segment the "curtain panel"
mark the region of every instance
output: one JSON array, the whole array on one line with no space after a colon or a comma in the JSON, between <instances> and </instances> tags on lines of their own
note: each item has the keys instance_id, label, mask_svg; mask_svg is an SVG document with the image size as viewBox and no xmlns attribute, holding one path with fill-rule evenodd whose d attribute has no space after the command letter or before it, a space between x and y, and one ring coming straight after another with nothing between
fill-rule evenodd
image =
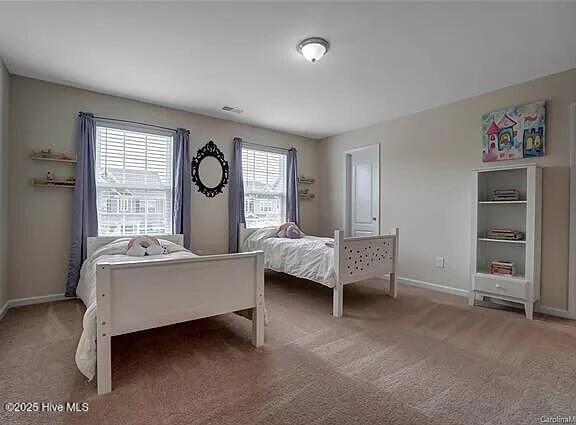
<instances>
[{"instance_id":1,"label":"curtain panel","mask_svg":"<svg viewBox=\"0 0 576 425\"><path fill-rule=\"evenodd\" d=\"M191 166L189 138L189 130L178 128L174 134L173 153L173 234L184 234L184 247L190 250L191 244Z\"/></svg>"},{"instance_id":2,"label":"curtain panel","mask_svg":"<svg viewBox=\"0 0 576 425\"><path fill-rule=\"evenodd\" d=\"M298 178L297 153L295 148L288 149L287 160L287 184L286 209L287 221L296 223L300 227L300 208L299 201Z\"/></svg>"},{"instance_id":3,"label":"curtain panel","mask_svg":"<svg viewBox=\"0 0 576 425\"><path fill-rule=\"evenodd\" d=\"M93 114L80 112L79 118L76 149L77 155L76 173L73 214L73 224L66 289L66 297L75 297L82 263L87 258L87 237L98 236L98 226L95 173L96 145L96 126Z\"/></svg>"},{"instance_id":4,"label":"curtain panel","mask_svg":"<svg viewBox=\"0 0 576 425\"><path fill-rule=\"evenodd\" d=\"M241 138L234 138L233 143L233 153L231 165L228 191L229 195L229 253L234 253L238 252L239 224L245 224L244 197L244 185L242 167L242 152L243 142Z\"/></svg>"}]
</instances>

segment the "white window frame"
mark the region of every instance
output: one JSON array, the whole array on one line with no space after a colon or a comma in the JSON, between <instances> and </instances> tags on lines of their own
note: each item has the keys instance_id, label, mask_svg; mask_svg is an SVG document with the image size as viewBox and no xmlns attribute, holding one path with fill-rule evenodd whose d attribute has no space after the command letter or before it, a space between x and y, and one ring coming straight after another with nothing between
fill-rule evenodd
<instances>
[{"instance_id":1,"label":"white window frame","mask_svg":"<svg viewBox=\"0 0 576 425\"><path fill-rule=\"evenodd\" d=\"M286 208L287 186L288 172L287 174L288 162L288 152L286 149L267 146L246 142L244 142L242 148L249 150L276 154L284 156L284 168L283 172L284 176L283 188L283 192L280 197L280 216L277 224L279 225L286 222L287 213ZM265 213L264 209L262 204L258 205L257 199L247 199L248 192L245 183L245 176L243 176L245 202L244 206L247 213L250 209L254 214ZM250 222L251 220L246 216L246 228L256 228L262 226ZM273 199L277 199L274 196L265 201L267 208L273 210ZM251 208L246 208L246 203L252 203Z\"/></svg>"},{"instance_id":2,"label":"white window frame","mask_svg":"<svg viewBox=\"0 0 576 425\"><path fill-rule=\"evenodd\" d=\"M123 215L122 223L117 228L118 231L113 233L100 231L100 205L98 205L99 236L130 236L137 235L140 230L146 231L146 228L141 229L140 225L133 223L126 219L131 216L142 214L148 215L157 213L149 213L148 208L149 199L144 200L140 198L140 204L144 203L144 210L141 214L136 212L134 199L129 200L118 197L115 202L116 212L108 212L106 206L104 208L108 214L114 214ZM170 156L168 160L173 161L173 152L174 134L172 131L164 130L137 124L121 123L112 120L98 119L96 122L96 149L97 155L95 167L96 177L97 199L98 197L98 189L103 187L98 182L98 173L99 169L98 158L99 147L98 130L99 127L110 128L115 130L135 132L159 136L168 137L172 139ZM162 232L148 232L152 235L157 234L173 234L172 221L172 202L174 194L173 175L172 163L170 165L170 171L167 175L169 178L169 185L165 184L159 186L149 185L129 184L127 183L116 186L110 185L105 186L112 189L115 187L121 187L125 190L133 189L138 190L153 189L165 191L171 190L168 205L164 207L169 209L166 219L166 225ZM136 233L127 234L123 229L130 228L136 229ZM122 206L123 201L127 201L126 209Z\"/></svg>"}]
</instances>

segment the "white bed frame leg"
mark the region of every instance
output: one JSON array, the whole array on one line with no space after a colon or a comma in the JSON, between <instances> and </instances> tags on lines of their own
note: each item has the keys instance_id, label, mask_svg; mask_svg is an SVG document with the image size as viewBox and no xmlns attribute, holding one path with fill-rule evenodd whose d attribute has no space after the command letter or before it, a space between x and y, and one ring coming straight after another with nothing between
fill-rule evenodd
<instances>
[{"instance_id":1,"label":"white bed frame leg","mask_svg":"<svg viewBox=\"0 0 576 425\"><path fill-rule=\"evenodd\" d=\"M393 265L393 269L389 276L389 281L390 285L389 290L389 295L393 298L398 298L398 288L397 281L398 265L399 243L399 227L391 227L391 234L395 236L394 240Z\"/></svg>"},{"instance_id":2,"label":"white bed frame leg","mask_svg":"<svg viewBox=\"0 0 576 425\"><path fill-rule=\"evenodd\" d=\"M343 264L341 260L345 256L344 249L344 233L337 229L334 234L334 258L335 280L335 286L333 289L333 317L340 318L343 314L343 284L341 280L342 272L341 268Z\"/></svg>"},{"instance_id":3,"label":"white bed frame leg","mask_svg":"<svg viewBox=\"0 0 576 425\"><path fill-rule=\"evenodd\" d=\"M533 320L533 309L534 305L533 301L529 300L529 301L524 303L525 311L525 315L528 320Z\"/></svg>"},{"instance_id":4,"label":"white bed frame leg","mask_svg":"<svg viewBox=\"0 0 576 425\"><path fill-rule=\"evenodd\" d=\"M264 276L263 253L260 253L257 258L256 265L257 268L256 273L257 278L256 285L256 300L255 304L256 306L252 311L252 333L253 345L256 347L260 347L264 345L264 326L265 322L264 311Z\"/></svg>"},{"instance_id":5,"label":"white bed frame leg","mask_svg":"<svg viewBox=\"0 0 576 425\"><path fill-rule=\"evenodd\" d=\"M111 337L107 334L99 334L97 341L97 378L98 394L102 395L111 392Z\"/></svg>"},{"instance_id":6,"label":"white bed frame leg","mask_svg":"<svg viewBox=\"0 0 576 425\"><path fill-rule=\"evenodd\" d=\"M110 323L110 299L111 295L110 268L103 266L98 266L97 271L97 286L96 290L97 294L97 378L98 394L103 394L111 392L112 387L111 370L111 346Z\"/></svg>"},{"instance_id":7,"label":"white bed frame leg","mask_svg":"<svg viewBox=\"0 0 576 425\"><path fill-rule=\"evenodd\" d=\"M337 318L342 317L343 313L343 285L337 283L333 290L333 316Z\"/></svg>"},{"instance_id":8,"label":"white bed frame leg","mask_svg":"<svg viewBox=\"0 0 576 425\"><path fill-rule=\"evenodd\" d=\"M397 283L396 273L390 273L389 278L390 287L389 288L389 295L393 298L398 298Z\"/></svg>"},{"instance_id":9,"label":"white bed frame leg","mask_svg":"<svg viewBox=\"0 0 576 425\"><path fill-rule=\"evenodd\" d=\"M253 315L252 322L253 326L252 331L252 337L253 341L252 342L255 347L260 347L264 345L264 319L263 308L257 307L253 309Z\"/></svg>"}]
</instances>

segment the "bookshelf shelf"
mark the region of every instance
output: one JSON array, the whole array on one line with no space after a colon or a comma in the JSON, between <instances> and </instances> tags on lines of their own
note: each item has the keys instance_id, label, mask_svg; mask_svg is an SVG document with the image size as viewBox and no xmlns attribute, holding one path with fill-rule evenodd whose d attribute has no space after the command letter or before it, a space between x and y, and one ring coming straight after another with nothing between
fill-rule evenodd
<instances>
[{"instance_id":1,"label":"bookshelf shelf","mask_svg":"<svg viewBox=\"0 0 576 425\"><path fill-rule=\"evenodd\" d=\"M478 201L479 204L486 205L508 205L513 204L524 205L528 204L526 200L519 200L517 201Z\"/></svg>"},{"instance_id":2,"label":"bookshelf shelf","mask_svg":"<svg viewBox=\"0 0 576 425\"><path fill-rule=\"evenodd\" d=\"M521 245L526 244L526 240L515 240L499 239L482 237L478 237L478 241L486 242L505 243L517 244Z\"/></svg>"},{"instance_id":3,"label":"bookshelf shelf","mask_svg":"<svg viewBox=\"0 0 576 425\"><path fill-rule=\"evenodd\" d=\"M505 279L506 281L520 283L518 284L522 284L526 283L526 281L525 277L520 275L512 276L500 275L490 274L489 271L485 270L486 271L480 271L476 273L476 276L481 278L497 280Z\"/></svg>"}]
</instances>

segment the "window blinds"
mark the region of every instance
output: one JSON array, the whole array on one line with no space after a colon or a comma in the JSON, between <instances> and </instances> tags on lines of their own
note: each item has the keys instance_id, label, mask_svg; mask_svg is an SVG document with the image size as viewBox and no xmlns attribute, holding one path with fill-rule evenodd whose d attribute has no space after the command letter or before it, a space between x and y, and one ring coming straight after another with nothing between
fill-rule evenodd
<instances>
[{"instance_id":1,"label":"window blinds","mask_svg":"<svg viewBox=\"0 0 576 425\"><path fill-rule=\"evenodd\" d=\"M249 228L279 225L285 221L286 191L286 166L287 158L286 154L257 149L250 147L244 147L242 151L242 160L245 200L245 210L246 224Z\"/></svg>"},{"instance_id":2,"label":"window blinds","mask_svg":"<svg viewBox=\"0 0 576 425\"><path fill-rule=\"evenodd\" d=\"M99 234L103 236L150 234L172 234L172 136L162 135L140 131L134 131L120 127L98 126L96 133L96 176Z\"/></svg>"}]
</instances>

